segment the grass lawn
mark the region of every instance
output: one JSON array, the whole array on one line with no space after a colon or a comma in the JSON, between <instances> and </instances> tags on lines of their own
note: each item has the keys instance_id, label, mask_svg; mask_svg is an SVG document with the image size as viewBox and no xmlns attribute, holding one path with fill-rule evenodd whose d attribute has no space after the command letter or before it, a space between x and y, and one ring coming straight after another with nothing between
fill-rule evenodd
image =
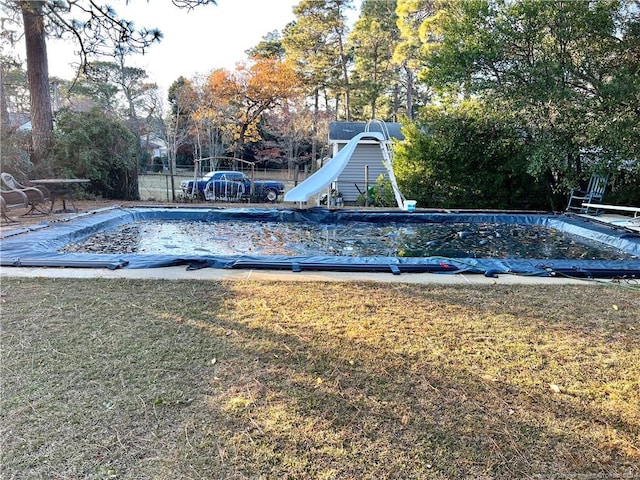
<instances>
[{"instance_id":1,"label":"grass lawn","mask_svg":"<svg viewBox=\"0 0 640 480\"><path fill-rule=\"evenodd\" d=\"M157 281L44 279L2 279L2 319L1 478L14 479L335 479L564 478L569 479L640 478L640 292L623 286L457 286L349 283Z\"/></svg>"}]
</instances>

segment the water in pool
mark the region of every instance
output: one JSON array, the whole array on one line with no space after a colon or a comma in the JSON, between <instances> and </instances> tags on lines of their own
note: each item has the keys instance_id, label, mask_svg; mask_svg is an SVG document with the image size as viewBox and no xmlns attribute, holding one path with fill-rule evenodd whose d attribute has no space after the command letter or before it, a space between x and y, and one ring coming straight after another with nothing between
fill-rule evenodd
<instances>
[{"instance_id":1,"label":"water in pool","mask_svg":"<svg viewBox=\"0 0 640 480\"><path fill-rule=\"evenodd\" d=\"M597 242L540 226L512 224L479 223L375 224L364 222L353 222L336 224L245 221L190 222L184 221L142 220L98 233L83 241L67 245L61 252L120 253L190 255L221 255L292 256L301 255L423 257L437 256L455 258L508 258L629 260L637 258L628 253Z\"/></svg>"}]
</instances>

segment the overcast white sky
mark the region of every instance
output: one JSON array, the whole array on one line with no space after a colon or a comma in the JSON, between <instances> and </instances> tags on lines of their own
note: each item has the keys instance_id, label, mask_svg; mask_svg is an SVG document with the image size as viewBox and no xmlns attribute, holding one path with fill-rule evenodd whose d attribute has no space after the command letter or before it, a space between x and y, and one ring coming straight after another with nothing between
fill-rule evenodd
<instances>
[{"instance_id":1,"label":"overcast white sky","mask_svg":"<svg viewBox=\"0 0 640 480\"><path fill-rule=\"evenodd\" d=\"M136 30L144 27L160 29L164 36L161 42L152 46L144 56L131 57L129 65L144 68L149 75L149 79L157 83L166 91L173 81L181 75L189 79L198 74L206 74L217 68L233 68L237 62L246 59L245 51L254 46L268 33L275 30L281 31L294 18L293 9L300 0L217 0L217 5L202 6L190 11L182 10L172 5L171 0L130 0L127 5L124 0L113 0L106 3L113 6L120 17L135 21ZM49 75L69 79L73 75L70 63L77 62L72 44L64 44L59 41L48 41ZM357 19L358 8L349 14L351 21ZM24 60L24 51L19 54ZM355 4L359 5L360 1L356 0Z\"/></svg>"}]
</instances>

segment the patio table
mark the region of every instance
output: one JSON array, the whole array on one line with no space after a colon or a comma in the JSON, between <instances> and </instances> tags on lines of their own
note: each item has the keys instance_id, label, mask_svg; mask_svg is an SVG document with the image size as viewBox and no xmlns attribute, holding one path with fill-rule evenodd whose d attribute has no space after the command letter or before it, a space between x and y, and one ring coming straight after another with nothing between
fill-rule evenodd
<instances>
[{"instance_id":1,"label":"patio table","mask_svg":"<svg viewBox=\"0 0 640 480\"><path fill-rule=\"evenodd\" d=\"M77 209L73 201L74 187L80 184L89 183L90 179L76 178L50 178L48 179L43 179L31 180L30 183L36 185L41 185L47 188L51 194L51 200L50 213L76 213ZM62 209L54 211L53 208L57 199L62 200ZM71 203L72 208L67 208L67 200Z\"/></svg>"}]
</instances>

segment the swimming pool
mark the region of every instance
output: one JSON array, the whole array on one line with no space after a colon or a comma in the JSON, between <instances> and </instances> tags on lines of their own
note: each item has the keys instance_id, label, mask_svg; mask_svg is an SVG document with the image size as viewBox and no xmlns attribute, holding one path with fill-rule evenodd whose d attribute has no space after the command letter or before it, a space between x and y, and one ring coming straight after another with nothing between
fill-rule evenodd
<instances>
[{"instance_id":1,"label":"swimming pool","mask_svg":"<svg viewBox=\"0 0 640 480\"><path fill-rule=\"evenodd\" d=\"M108 209L78 216L65 222L51 222L29 232L11 236L2 241L2 266L45 266L139 268L185 265L191 269L206 267L219 268L284 269L296 271L312 270L410 272L470 272L488 275L507 273L534 275L562 274L585 277L640 277L640 238L637 233L585 220L576 216L504 212L424 213L409 213L397 211L368 211L312 209L264 209L174 208L134 207ZM164 233L168 250L120 251L115 253L71 252L68 246L80 243L97 234L127 228L134 224L171 226L172 222L203 226L232 224L236 230L230 239L239 248L226 250L213 248L216 241L231 234L206 233L193 249L181 249L187 241L180 241L175 230ZM477 252L459 246L467 235L493 245L507 231L518 235L517 243L542 243L539 234L543 228L589 248L588 253L579 258L567 258L561 254L542 255L547 246L527 256L526 252L487 254L488 250ZM292 245L290 239L311 232L305 241L318 237L327 250L306 250ZM244 240L258 229L265 236L271 248L255 247ZM368 241L351 241L335 235L343 227ZM400 248L410 237L420 239L419 247ZM285 233L279 236L271 230L273 225L286 225ZM382 231L378 240L367 231L369 225ZM599 257L595 246L614 253ZM369 244L378 242L383 250L370 249ZM288 246L288 251L279 250L282 245ZM437 237L427 237L427 230Z\"/></svg>"}]
</instances>

